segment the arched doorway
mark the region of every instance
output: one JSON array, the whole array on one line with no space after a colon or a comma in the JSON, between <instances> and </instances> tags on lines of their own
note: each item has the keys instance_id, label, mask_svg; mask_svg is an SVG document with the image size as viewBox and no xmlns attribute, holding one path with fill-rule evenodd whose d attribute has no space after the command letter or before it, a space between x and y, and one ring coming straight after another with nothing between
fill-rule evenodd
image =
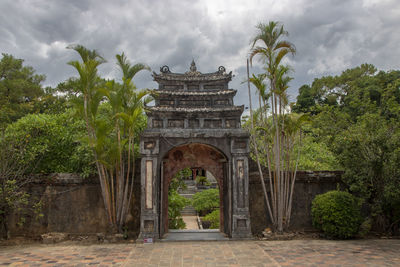
<instances>
[{"instance_id":1,"label":"arched doorway","mask_svg":"<svg viewBox=\"0 0 400 267\"><path fill-rule=\"evenodd\" d=\"M229 219L224 221L224 217L229 218L229 195L227 192L227 185L228 181L226 180L228 168L228 158L220 151L214 147L206 144L196 143L191 143L172 148L172 149L167 152L162 161L161 175L162 179L161 206L161 219L160 221L161 227L160 231L162 235L168 231L168 189L172 178L177 172L185 168L192 168L194 167L208 171L216 178L218 185L220 197L220 231L229 234Z\"/></svg>"},{"instance_id":2,"label":"arched doorway","mask_svg":"<svg viewBox=\"0 0 400 267\"><path fill-rule=\"evenodd\" d=\"M248 141L247 136L228 136L224 134L222 137L205 138L202 136L188 139L184 136L180 137L167 137L158 135L154 136L152 132L148 131L147 136L143 135L140 146L142 155L141 166L141 228L139 238L161 239L168 230L168 218L167 214L168 204L167 196L169 183L173 175L185 167L198 167L210 171L217 180L220 188L220 213L221 231L231 238L247 238L251 236L248 202Z\"/></svg>"}]
</instances>

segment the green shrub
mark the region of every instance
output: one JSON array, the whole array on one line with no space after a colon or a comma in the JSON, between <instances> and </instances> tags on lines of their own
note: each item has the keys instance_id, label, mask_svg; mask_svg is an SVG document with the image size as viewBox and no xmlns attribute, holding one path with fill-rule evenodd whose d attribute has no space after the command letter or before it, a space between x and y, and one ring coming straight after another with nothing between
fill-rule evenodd
<instances>
[{"instance_id":1,"label":"green shrub","mask_svg":"<svg viewBox=\"0 0 400 267\"><path fill-rule=\"evenodd\" d=\"M203 221L207 221L211 223L210 229L219 229L220 223L220 211L221 210L217 209L212 212L206 215L203 219Z\"/></svg>"},{"instance_id":2,"label":"green shrub","mask_svg":"<svg viewBox=\"0 0 400 267\"><path fill-rule=\"evenodd\" d=\"M313 226L317 229L323 231L328 238L334 238L345 239L353 237L358 231L362 220L360 210L360 204L357 198L347 192L339 191L335 190L316 196L312 203L312 216Z\"/></svg>"},{"instance_id":3,"label":"green shrub","mask_svg":"<svg viewBox=\"0 0 400 267\"><path fill-rule=\"evenodd\" d=\"M206 214L209 213L214 210L214 209L219 208L220 199L219 194L219 190L217 189L208 189L197 193L193 195L192 205L196 210L198 212L202 214Z\"/></svg>"},{"instance_id":4,"label":"green shrub","mask_svg":"<svg viewBox=\"0 0 400 267\"><path fill-rule=\"evenodd\" d=\"M190 204L190 200L178 194L178 189L186 189L187 187L183 180L188 172L187 173L187 169L190 171L191 170L187 168L178 172L172 179L169 186L168 195L168 219L169 229L185 229L186 225L182 218L181 212L186 206Z\"/></svg>"},{"instance_id":5,"label":"green shrub","mask_svg":"<svg viewBox=\"0 0 400 267\"><path fill-rule=\"evenodd\" d=\"M183 220L181 215L181 211L190 203L190 201L184 197L178 194L176 190L170 190L168 196L168 213L169 225L169 229L184 229L186 225Z\"/></svg>"}]
</instances>

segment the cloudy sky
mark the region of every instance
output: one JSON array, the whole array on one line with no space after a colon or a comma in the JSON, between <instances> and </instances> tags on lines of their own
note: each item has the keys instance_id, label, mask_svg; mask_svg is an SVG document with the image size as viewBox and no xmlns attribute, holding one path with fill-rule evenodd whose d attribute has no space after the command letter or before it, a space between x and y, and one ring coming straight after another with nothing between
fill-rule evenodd
<instances>
[{"instance_id":1,"label":"cloudy sky","mask_svg":"<svg viewBox=\"0 0 400 267\"><path fill-rule=\"evenodd\" d=\"M239 90L235 100L237 104L247 104L248 100L246 85L240 83L246 78L246 60L250 47L250 38L256 34L255 24L272 20L281 21L289 32L288 40L295 44L298 53L287 60L294 70L290 91L293 101L301 84L310 83L316 77L339 74L343 70L365 63L373 63L379 70L400 69L400 0L394 0L249 0L245 1L191 0L139 0L135 1L119 0L108 1L100 0L0 0L0 52L11 54L18 58L24 59L26 64L35 68L38 73L46 75L45 85L54 86L72 76L76 75L72 67L66 64L70 60L77 59L75 52L65 48L70 44L81 44L91 49L97 49L109 62L100 67L101 74L108 78L120 78L115 62L115 54L124 51L133 63L142 62L147 64L158 73L161 66L168 65L173 72L184 72L188 70L191 60L195 59L199 72L214 72L221 64L236 75L230 86ZM136 84L140 87L156 88L149 71L137 75ZM256 62L251 71L257 73L261 71L260 64Z\"/></svg>"}]
</instances>

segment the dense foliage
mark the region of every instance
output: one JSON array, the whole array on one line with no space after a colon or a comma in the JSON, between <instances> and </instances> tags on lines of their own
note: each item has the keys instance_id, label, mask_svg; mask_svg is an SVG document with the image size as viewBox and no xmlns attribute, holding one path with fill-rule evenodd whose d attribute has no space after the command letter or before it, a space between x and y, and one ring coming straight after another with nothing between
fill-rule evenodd
<instances>
[{"instance_id":1,"label":"dense foliage","mask_svg":"<svg viewBox=\"0 0 400 267\"><path fill-rule=\"evenodd\" d=\"M324 77L315 79L311 86L307 85L302 87L296 103L293 107L293 111L306 112L312 115L312 125L307 134L316 142L329 149L337 160L340 168L344 170L343 180L353 194L365 200L368 216L372 217L373 230L386 231L399 234L400 216L400 167L399 162L400 154L400 71L377 71L373 65L364 64L358 67L344 71L341 75Z\"/></svg>"},{"instance_id":2,"label":"dense foliage","mask_svg":"<svg viewBox=\"0 0 400 267\"><path fill-rule=\"evenodd\" d=\"M14 58L12 55L2 54L2 58L0 61L0 130L4 130L8 124L14 122L25 115L35 113L62 113L66 108L66 103L65 99L54 94L55 90L49 87L43 88L41 84L45 79L44 75L35 74L35 71L32 67L23 65L23 60Z\"/></svg>"},{"instance_id":3,"label":"dense foliage","mask_svg":"<svg viewBox=\"0 0 400 267\"><path fill-rule=\"evenodd\" d=\"M304 135L302 138L302 142L301 146L296 145L294 151L295 153L300 152L298 164L298 170L317 170L334 171L342 169L339 162L334 153L331 151L326 143L316 141L314 137L310 135Z\"/></svg>"},{"instance_id":4,"label":"dense foliage","mask_svg":"<svg viewBox=\"0 0 400 267\"><path fill-rule=\"evenodd\" d=\"M26 173L78 173L85 177L95 172L93 164L93 158L89 147L85 138L85 127L83 121L74 118L72 109L62 114L30 114L9 125L6 130L4 138L1 142L10 142L14 140L15 149L19 149L23 146L24 156L20 159L19 164L24 165Z\"/></svg>"},{"instance_id":5,"label":"dense foliage","mask_svg":"<svg viewBox=\"0 0 400 267\"><path fill-rule=\"evenodd\" d=\"M220 200L219 191L218 189L208 189L206 190L200 191L193 195L192 205L196 210L198 212L201 214L205 214L209 213L218 208L219 208L220 204Z\"/></svg>"},{"instance_id":6,"label":"dense foliage","mask_svg":"<svg viewBox=\"0 0 400 267\"><path fill-rule=\"evenodd\" d=\"M360 212L360 203L354 196L347 192L339 191L329 191L329 192L316 196L312 203L312 217L313 225L317 230L322 230L327 237L332 238L347 239L355 236L359 230L362 219Z\"/></svg>"}]
</instances>

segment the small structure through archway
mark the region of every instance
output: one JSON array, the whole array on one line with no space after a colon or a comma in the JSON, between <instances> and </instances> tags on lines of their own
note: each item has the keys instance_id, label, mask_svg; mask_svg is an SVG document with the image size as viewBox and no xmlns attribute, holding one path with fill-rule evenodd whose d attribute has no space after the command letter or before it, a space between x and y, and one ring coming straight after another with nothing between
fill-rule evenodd
<instances>
[{"instance_id":1,"label":"small structure through archway","mask_svg":"<svg viewBox=\"0 0 400 267\"><path fill-rule=\"evenodd\" d=\"M234 105L232 100L237 90L229 89L228 84L232 77L232 73L226 73L224 67L219 67L218 71L204 74L197 71L196 64L192 62L190 69L187 73L172 73L166 65L162 67L159 74L153 73L154 80L160 85L154 94L156 105L147 108L148 123L147 128L142 134L140 143L141 161L141 217L140 238L162 238L168 229L168 222L167 213L168 205L167 190L173 174L186 167L198 167L208 171L217 179L220 188L221 230L231 238L246 238L251 236L248 200L248 170L249 136L248 132L242 129L240 120L244 107Z\"/></svg>"}]
</instances>

